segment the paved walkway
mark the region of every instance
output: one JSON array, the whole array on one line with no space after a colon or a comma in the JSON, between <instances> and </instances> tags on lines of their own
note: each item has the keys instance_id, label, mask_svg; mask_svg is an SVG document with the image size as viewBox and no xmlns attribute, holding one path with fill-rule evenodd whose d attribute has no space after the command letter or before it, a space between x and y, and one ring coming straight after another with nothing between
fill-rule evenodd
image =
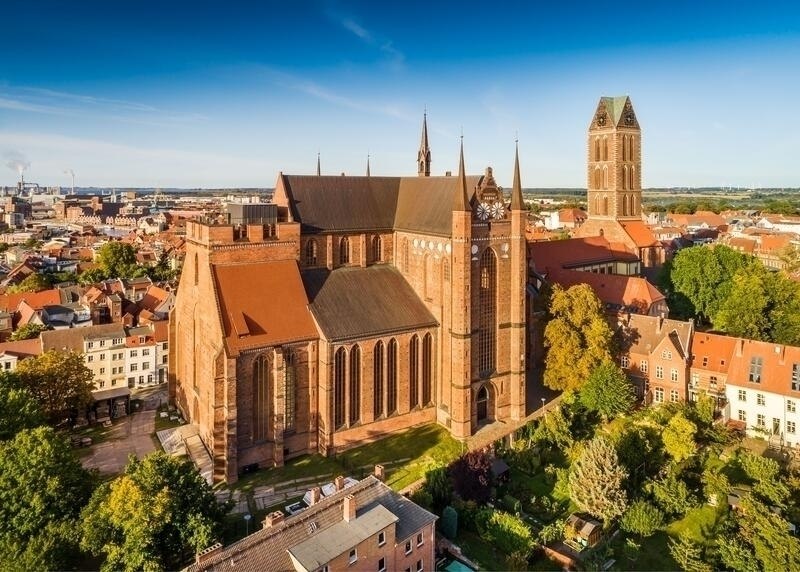
<instances>
[{"instance_id":1,"label":"paved walkway","mask_svg":"<svg viewBox=\"0 0 800 572\"><path fill-rule=\"evenodd\" d=\"M496 422L485 426L480 429L473 435L467 439L467 447L471 450L475 450L484 448L512 433L529 422L545 415L549 411L558 406L561 400L561 395L559 394L548 401L523 419L516 421Z\"/></svg>"},{"instance_id":2,"label":"paved walkway","mask_svg":"<svg viewBox=\"0 0 800 572\"><path fill-rule=\"evenodd\" d=\"M147 410L128 416L122 420L116 422L107 440L92 447L90 454L82 458L82 465L88 469L98 469L101 474L107 475L122 473L127 462L129 454L135 454L139 459L156 450L156 446L151 436L155 429L155 411Z\"/></svg>"},{"instance_id":3,"label":"paved walkway","mask_svg":"<svg viewBox=\"0 0 800 572\"><path fill-rule=\"evenodd\" d=\"M213 484L213 461L208 451L200 438L198 427L190 423L181 426L162 430L157 433L157 437L165 451L171 455L188 455L198 469L201 475L209 484Z\"/></svg>"}]
</instances>

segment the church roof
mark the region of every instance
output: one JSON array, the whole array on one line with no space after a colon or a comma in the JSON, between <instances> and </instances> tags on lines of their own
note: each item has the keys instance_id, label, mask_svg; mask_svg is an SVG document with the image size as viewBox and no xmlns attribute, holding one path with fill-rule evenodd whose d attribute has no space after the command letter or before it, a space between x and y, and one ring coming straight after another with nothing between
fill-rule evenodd
<instances>
[{"instance_id":1,"label":"church roof","mask_svg":"<svg viewBox=\"0 0 800 572\"><path fill-rule=\"evenodd\" d=\"M650 228L642 221L637 220L635 221L620 221L621 226L637 247L644 247L655 246L659 244L659 242L654 235Z\"/></svg>"},{"instance_id":2,"label":"church roof","mask_svg":"<svg viewBox=\"0 0 800 572\"><path fill-rule=\"evenodd\" d=\"M625 105L628 100L628 96L617 96L615 97L601 97L601 101L605 104L606 110L609 116L613 118L613 124L618 125L622 116Z\"/></svg>"},{"instance_id":3,"label":"church roof","mask_svg":"<svg viewBox=\"0 0 800 572\"><path fill-rule=\"evenodd\" d=\"M440 176L438 177L404 177L399 179L399 193L394 221L395 230L447 236L451 235L452 229L453 195L457 192L459 178L450 176ZM470 200L474 195L475 189L480 183L482 176L466 176L466 184Z\"/></svg>"},{"instance_id":4,"label":"church roof","mask_svg":"<svg viewBox=\"0 0 800 572\"><path fill-rule=\"evenodd\" d=\"M308 302L296 261L284 261L222 265L213 265L213 271L224 335L229 350L233 352L251 348L269 346L317 338L318 334L307 306Z\"/></svg>"},{"instance_id":5,"label":"church roof","mask_svg":"<svg viewBox=\"0 0 800 572\"><path fill-rule=\"evenodd\" d=\"M325 338L336 341L407 331L437 325L436 320L403 277L394 267L387 265L374 265L366 268L347 267L334 270L320 269L305 270L302 275L308 297L311 301L310 308Z\"/></svg>"}]
</instances>

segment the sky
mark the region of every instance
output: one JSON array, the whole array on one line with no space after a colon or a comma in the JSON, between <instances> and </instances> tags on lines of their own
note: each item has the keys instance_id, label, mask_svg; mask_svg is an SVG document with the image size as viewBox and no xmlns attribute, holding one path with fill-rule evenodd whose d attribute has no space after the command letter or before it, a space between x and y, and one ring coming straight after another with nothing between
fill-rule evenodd
<instances>
[{"instance_id":1,"label":"sky","mask_svg":"<svg viewBox=\"0 0 800 572\"><path fill-rule=\"evenodd\" d=\"M523 187L585 187L586 131L600 96L630 95L643 131L643 186L723 186L800 187L800 5L794 2L716 1L562 2L308 1L59 1L3 0L0 53L0 185L16 184L18 164L27 164L26 180L46 185L75 185L119 187L272 187L278 173L313 174L319 152L323 174L363 174L369 154L372 175L415 175L422 114L427 109L433 174L457 170L459 137L463 133L467 171L476 174L491 166L500 185L511 184L515 138L519 143Z\"/></svg>"}]
</instances>

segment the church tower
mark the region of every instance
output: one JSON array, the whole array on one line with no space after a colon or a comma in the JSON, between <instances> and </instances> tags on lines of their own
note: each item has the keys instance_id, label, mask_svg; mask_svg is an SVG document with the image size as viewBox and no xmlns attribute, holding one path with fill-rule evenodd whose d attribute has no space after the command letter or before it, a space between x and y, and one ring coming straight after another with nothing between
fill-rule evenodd
<instances>
[{"instance_id":1,"label":"church tower","mask_svg":"<svg viewBox=\"0 0 800 572\"><path fill-rule=\"evenodd\" d=\"M620 97L601 97L588 131L588 167L587 178L589 219L602 220L641 220L641 131L629 97Z\"/></svg>"},{"instance_id":2,"label":"church tower","mask_svg":"<svg viewBox=\"0 0 800 572\"><path fill-rule=\"evenodd\" d=\"M427 114L424 112L420 148L418 152L418 176L423 177L430 177L431 153L428 140L427 125Z\"/></svg>"}]
</instances>

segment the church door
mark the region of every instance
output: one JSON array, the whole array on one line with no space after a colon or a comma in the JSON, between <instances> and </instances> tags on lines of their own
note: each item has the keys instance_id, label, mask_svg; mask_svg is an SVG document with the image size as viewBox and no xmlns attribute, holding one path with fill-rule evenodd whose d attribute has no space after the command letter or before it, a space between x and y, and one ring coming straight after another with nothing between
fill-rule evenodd
<instances>
[{"instance_id":1,"label":"church door","mask_svg":"<svg viewBox=\"0 0 800 572\"><path fill-rule=\"evenodd\" d=\"M484 385L479 391L477 395L477 420L479 424L485 422L488 418L488 413L489 397L487 388Z\"/></svg>"}]
</instances>

